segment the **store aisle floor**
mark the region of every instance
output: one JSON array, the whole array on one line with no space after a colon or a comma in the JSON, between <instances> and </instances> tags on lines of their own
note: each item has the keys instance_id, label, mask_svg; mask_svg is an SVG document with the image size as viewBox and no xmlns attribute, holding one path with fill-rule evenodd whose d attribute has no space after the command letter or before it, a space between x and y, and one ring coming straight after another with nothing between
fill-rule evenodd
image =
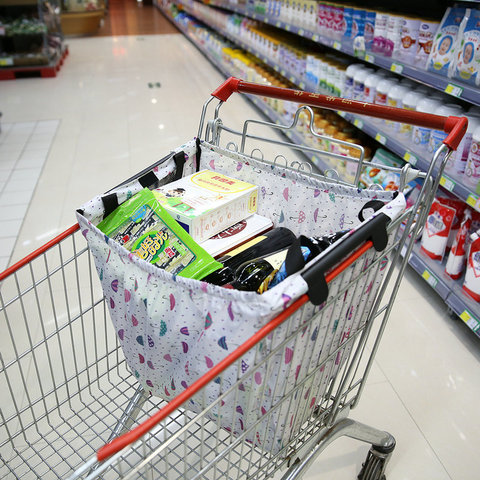
<instances>
[{"instance_id":1,"label":"store aisle floor","mask_svg":"<svg viewBox=\"0 0 480 480\"><path fill-rule=\"evenodd\" d=\"M11 262L19 259L75 222L74 209L95 195L106 190L147 166L196 135L202 104L223 78L182 35L119 36L73 39L68 41L70 54L57 78L51 79L24 79L0 84L0 106L4 130L0 138L20 125L46 123L57 126L40 172L25 163L14 178L17 183L23 179L27 184L39 172L38 181L16 237ZM388 480L473 480L478 477L477 446L480 430L476 401L480 396L480 342L461 322L450 318L443 303L415 273L408 270L359 408L352 412L352 417L391 432L396 437L398 446L388 467ZM368 449L367 445L343 438L329 447L306 475L306 480L325 478L331 480L356 478ZM260 118L257 112L243 99L235 98L222 107L222 116L238 125L246 118ZM0 206L3 211L21 203L23 187L7 188L11 177L7 174L0 198ZM10 152L0 146L0 171L12 167ZM19 145L14 167L25 151ZM3 233L5 220L0 220Z\"/></svg>"}]
</instances>

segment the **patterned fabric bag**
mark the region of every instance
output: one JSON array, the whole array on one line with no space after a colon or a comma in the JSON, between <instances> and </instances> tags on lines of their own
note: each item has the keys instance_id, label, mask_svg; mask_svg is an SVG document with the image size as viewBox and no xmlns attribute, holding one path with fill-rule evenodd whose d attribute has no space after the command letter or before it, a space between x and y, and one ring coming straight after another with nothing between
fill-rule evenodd
<instances>
[{"instance_id":1,"label":"patterned fabric bag","mask_svg":"<svg viewBox=\"0 0 480 480\"><path fill-rule=\"evenodd\" d=\"M390 192L363 190L324 181L320 178L193 140L179 148L153 168L105 195L96 197L78 210L77 217L94 259L111 317L128 365L145 390L168 401L184 390L308 290L308 286L301 276L294 274L263 294L226 289L199 281L173 275L145 262L105 236L95 226L113 209L145 186L153 188L177 178L183 163L183 175L194 173L197 168L207 168L260 186L258 214L271 218L275 226L285 226L298 235L318 236L348 228L357 229L362 223L357 216L367 202L374 199L384 202L385 206L379 211L394 219L405 209L405 197ZM357 288L347 311L328 312L329 316L346 318L341 328L330 329L328 324L305 335L304 345L285 344L284 355L276 355L274 372L257 369L249 382L231 393L222 403L221 427L240 432L259 419L285 388L292 388L308 374L309 366L303 363L305 349L310 349L313 357L320 357L327 352L313 351L322 342L315 342L319 335L329 336L339 344L355 326L357 310L368 310L374 297L363 293L377 289L382 279L372 273L367 284ZM244 356L238 368L234 365L223 374L222 382L211 382L196 401L196 396L185 408L198 413L225 392L244 374L261 360L251 351ZM281 448L299 426L289 419L287 429L285 414L280 408L264 422L257 423L255 433L250 440L272 451ZM320 309L308 303L287 324L279 327L273 336L266 340L260 354L265 356L294 329L300 327L301 319L310 317ZM322 384L313 386L322 395L328 382L326 377ZM208 416L218 421L218 411L213 407ZM341 361L338 357L335 368L339 368Z\"/></svg>"}]
</instances>

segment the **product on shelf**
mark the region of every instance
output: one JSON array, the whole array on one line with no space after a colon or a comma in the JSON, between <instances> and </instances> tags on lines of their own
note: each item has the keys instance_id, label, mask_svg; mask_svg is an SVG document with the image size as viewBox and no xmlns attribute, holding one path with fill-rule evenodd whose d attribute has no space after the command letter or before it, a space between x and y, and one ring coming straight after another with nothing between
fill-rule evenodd
<instances>
[{"instance_id":1,"label":"product on shelf","mask_svg":"<svg viewBox=\"0 0 480 480\"><path fill-rule=\"evenodd\" d=\"M154 194L157 200L195 240L201 242L251 215L256 212L258 200L258 189L255 185L235 179L214 171L202 170L194 174L180 179L154 190Z\"/></svg>"},{"instance_id":2,"label":"product on shelf","mask_svg":"<svg viewBox=\"0 0 480 480\"><path fill-rule=\"evenodd\" d=\"M443 141L448 135L442 130L432 130L430 136L428 147L427 146L427 151L431 158L441 145ZM433 113L436 115L445 116L463 116L463 110L461 106L456 104L451 103L442 105L436 108ZM453 151L450 158L456 158L458 151Z\"/></svg>"},{"instance_id":3,"label":"product on shelf","mask_svg":"<svg viewBox=\"0 0 480 480\"><path fill-rule=\"evenodd\" d=\"M412 143L416 151L426 156L430 139L431 129L424 127L414 125L412 128ZM441 106L441 102L437 99L426 96L417 103L416 111L426 113L433 113L435 109Z\"/></svg>"},{"instance_id":4,"label":"product on shelf","mask_svg":"<svg viewBox=\"0 0 480 480\"><path fill-rule=\"evenodd\" d=\"M433 202L424 227L421 244L421 250L432 259L440 261L443 257L447 246L447 242L451 227L456 213L455 209L443 204L437 197Z\"/></svg>"},{"instance_id":5,"label":"product on shelf","mask_svg":"<svg viewBox=\"0 0 480 480\"><path fill-rule=\"evenodd\" d=\"M478 193L479 188L480 176L480 126L477 126L473 133L472 138L470 149L467 161L463 178L463 182L472 189Z\"/></svg>"},{"instance_id":6,"label":"product on shelf","mask_svg":"<svg viewBox=\"0 0 480 480\"><path fill-rule=\"evenodd\" d=\"M194 241L160 204L150 190L145 188L118 207L97 226L103 233L142 259L170 272L188 278L200 279L223 266L218 262Z\"/></svg>"},{"instance_id":7,"label":"product on shelf","mask_svg":"<svg viewBox=\"0 0 480 480\"><path fill-rule=\"evenodd\" d=\"M473 135L476 129L480 127L480 114L475 115L468 112L467 114L463 113L463 116L467 116L468 120L468 125L467 130L462 140L457 149L456 154L450 157L445 168L446 172L454 177L461 179L464 174L472 143Z\"/></svg>"},{"instance_id":8,"label":"product on shelf","mask_svg":"<svg viewBox=\"0 0 480 480\"><path fill-rule=\"evenodd\" d=\"M372 51L378 53L384 53L387 40L387 28L388 20L389 16L387 12L383 11L377 11L375 20L374 33L374 37L372 47Z\"/></svg>"},{"instance_id":9,"label":"product on shelf","mask_svg":"<svg viewBox=\"0 0 480 480\"><path fill-rule=\"evenodd\" d=\"M471 9L470 13L464 29L459 36L460 41L457 50L453 76L472 85L480 86L480 10L475 10Z\"/></svg>"},{"instance_id":10,"label":"product on shelf","mask_svg":"<svg viewBox=\"0 0 480 480\"><path fill-rule=\"evenodd\" d=\"M460 227L457 232L449 254L445 268L445 272L454 280L458 280L463 273L467 248L467 237L472 224L472 215L471 210L467 208L465 211Z\"/></svg>"},{"instance_id":11,"label":"product on shelf","mask_svg":"<svg viewBox=\"0 0 480 480\"><path fill-rule=\"evenodd\" d=\"M440 24L437 32L435 36L431 53L427 62L427 69L445 76L451 76L453 72L453 64L455 60L455 51L458 37L461 37L465 23L464 19L468 9L460 7L450 8L449 6Z\"/></svg>"},{"instance_id":12,"label":"product on shelf","mask_svg":"<svg viewBox=\"0 0 480 480\"><path fill-rule=\"evenodd\" d=\"M466 272L463 287L463 291L465 292L473 299L477 302L480 302L480 231L477 231L470 236L471 242L469 248Z\"/></svg>"},{"instance_id":13,"label":"product on shelf","mask_svg":"<svg viewBox=\"0 0 480 480\"><path fill-rule=\"evenodd\" d=\"M433 44L434 36L439 26L439 22L434 20L421 20L418 36L417 49L414 58L413 64L417 67L422 69L426 69L428 59L430 55L432 48Z\"/></svg>"},{"instance_id":14,"label":"product on shelf","mask_svg":"<svg viewBox=\"0 0 480 480\"><path fill-rule=\"evenodd\" d=\"M400 41L394 56L405 63L412 64L417 50L417 46L421 21L420 18L406 16L402 19L400 31Z\"/></svg>"}]
</instances>

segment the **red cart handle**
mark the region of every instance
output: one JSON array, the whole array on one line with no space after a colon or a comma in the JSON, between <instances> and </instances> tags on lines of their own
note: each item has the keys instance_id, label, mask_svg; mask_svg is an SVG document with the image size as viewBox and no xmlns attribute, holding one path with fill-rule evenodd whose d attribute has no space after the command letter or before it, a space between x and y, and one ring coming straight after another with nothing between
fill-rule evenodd
<instances>
[{"instance_id":1,"label":"red cart handle","mask_svg":"<svg viewBox=\"0 0 480 480\"><path fill-rule=\"evenodd\" d=\"M352 113L367 115L374 117L415 125L446 132L449 136L442 142L455 151L467 130L468 122L467 117L459 117L451 116L447 117L385 106L320 94L247 82L231 76L211 94L220 101L226 101L233 92L252 94L291 101L334 110L339 110Z\"/></svg>"}]
</instances>

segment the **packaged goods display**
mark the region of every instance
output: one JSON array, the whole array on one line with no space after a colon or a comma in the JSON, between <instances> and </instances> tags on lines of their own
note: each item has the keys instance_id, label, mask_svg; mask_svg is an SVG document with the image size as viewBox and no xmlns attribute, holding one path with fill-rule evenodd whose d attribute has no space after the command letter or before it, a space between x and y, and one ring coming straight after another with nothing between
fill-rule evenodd
<instances>
[{"instance_id":1,"label":"packaged goods display","mask_svg":"<svg viewBox=\"0 0 480 480\"><path fill-rule=\"evenodd\" d=\"M480 10L471 9L463 31L459 35L459 39L453 76L472 85L480 86Z\"/></svg>"},{"instance_id":2,"label":"packaged goods display","mask_svg":"<svg viewBox=\"0 0 480 480\"><path fill-rule=\"evenodd\" d=\"M434 200L426 221L422 237L421 248L424 253L434 260L441 260L443 257L447 246L447 242L451 227L456 213L454 209L444 204L437 198Z\"/></svg>"},{"instance_id":3,"label":"packaged goods display","mask_svg":"<svg viewBox=\"0 0 480 480\"><path fill-rule=\"evenodd\" d=\"M470 245L469 247L467 264L463 289L469 296L477 302L480 302L480 231L476 231L470 235Z\"/></svg>"},{"instance_id":4,"label":"packaged goods display","mask_svg":"<svg viewBox=\"0 0 480 480\"><path fill-rule=\"evenodd\" d=\"M457 46L457 40L462 37L467 11L468 9L457 7L455 8L448 8L440 24L437 32L434 38L433 45L427 63L427 69L446 76L451 76L453 72L453 67L455 60L455 53Z\"/></svg>"}]
</instances>

